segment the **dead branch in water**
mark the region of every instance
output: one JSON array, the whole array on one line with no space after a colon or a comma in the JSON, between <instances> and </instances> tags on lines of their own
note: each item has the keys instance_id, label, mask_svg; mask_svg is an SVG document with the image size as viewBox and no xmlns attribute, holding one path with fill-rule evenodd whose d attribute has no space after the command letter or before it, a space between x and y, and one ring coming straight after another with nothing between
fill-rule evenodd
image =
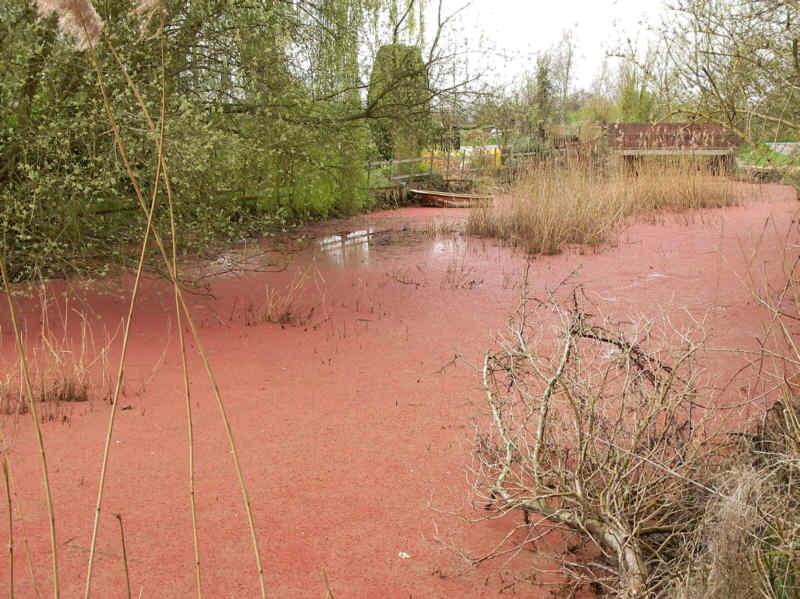
<instances>
[{"instance_id":1,"label":"dead branch in water","mask_svg":"<svg viewBox=\"0 0 800 599\"><path fill-rule=\"evenodd\" d=\"M601 582L624 597L638 597L653 589L669 570L672 555L680 553L686 533L697 523L708 490L689 483L700 468L709 466L705 435L692 410L698 370L695 358L701 343L688 335L680 335L681 343L651 354L623 334L621 325L598 323L582 306L580 289L575 289L566 308L551 297L532 308L526 296L495 351L485 354L482 377L491 417L490 430L481 434L478 449L478 489L482 489L485 508L502 513L521 509L527 522L529 513L570 529L589 540L602 555L603 563L569 566L578 586L588 580ZM550 312L557 316L557 347L545 346L530 324ZM638 338L649 337L653 325L640 325Z\"/></svg>"},{"instance_id":2,"label":"dead branch in water","mask_svg":"<svg viewBox=\"0 0 800 599\"><path fill-rule=\"evenodd\" d=\"M647 322L617 323L589 314L585 297L578 286L564 302L549 294L544 301L529 299L526 273L520 306L494 349L484 355L482 377L490 418L476 433L473 489L479 503L495 518L520 510L525 518L480 562L513 554L555 529L571 531L580 542L569 542L559 566L573 592L586 587L618 597L723 598L800 597L800 484L800 403L795 393L797 347L792 330L777 308L800 314L800 301L768 303L772 336L784 345L763 346L764 357L779 352L774 378L781 389L757 426L718 420L713 398L703 397L698 359L705 343L702 330L685 332ZM521 526L529 530L523 541L513 535ZM547 325L555 318L555 334L548 334Z\"/></svg>"}]
</instances>

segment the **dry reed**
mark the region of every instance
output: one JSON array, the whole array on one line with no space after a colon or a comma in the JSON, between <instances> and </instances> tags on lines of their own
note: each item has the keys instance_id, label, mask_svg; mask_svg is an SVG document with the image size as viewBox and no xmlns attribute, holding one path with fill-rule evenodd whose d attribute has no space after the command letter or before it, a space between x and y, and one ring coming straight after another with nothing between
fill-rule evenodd
<instances>
[{"instance_id":1,"label":"dry reed","mask_svg":"<svg viewBox=\"0 0 800 599\"><path fill-rule=\"evenodd\" d=\"M126 598L131 599L131 593L130 578L127 555L127 551L125 539L124 527L121 514L116 513L114 515L119 524L122 558L122 562L126 592Z\"/></svg>"},{"instance_id":2,"label":"dry reed","mask_svg":"<svg viewBox=\"0 0 800 599\"><path fill-rule=\"evenodd\" d=\"M555 254L571 243L597 246L611 240L614 233L630 218L651 215L660 211L678 212L696 209L728 206L736 203L732 182L724 177L714 176L693 163L645 164L634 174L621 171L606 176L591 168L562 169L550 163L533 166L516 181L509 200L497 199L493 205L476 207L470 214L466 230L473 235L497 237L523 248L530 253Z\"/></svg>"},{"instance_id":3,"label":"dry reed","mask_svg":"<svg viewBox=\"0 0 800 599\"><path fill-rule=\"evenodd\" d=\"M240 463L239 457L230 423L220 390L206 353L178 282L177 266L174 255L170 258L161 236L155 228L149 228L159 187L155 185L152 202L149 210L133 171L111 107L99 64L91 43L89 47L91 61L94 68L106 112L116 145L140 207L148 221L143 243L152 235L174 288L176 299L194 341L213 392L228 440L248 523L256 564L259 583L262 599L266 597L264 573L252 509ZM156 181L162 176L166 191L171 223L174 223L172 192L166 168L166 161L163 154L163 127L159 134L138 91L117 54L113 52L115 58L137 100L146 119L157 150L158 170ZM112 409L107 435L98 491L98 497L93 528L87 576L85 598L89 599L94 556L108 454L107 449L112 434L114 409ZM199 561L197 549L195 544L198 585L198 597L201 593L199 583ZM197 544L196 519L193 512L193 535ZM193 481L190 475L190 495L194 496ZM162 89L162 116L164 113L164 95ZM162 85L163 81L163 48L162 44ZM174 242L174 224L170 231ZM113 46L106 40L108 47L113 50ZM161 29L162 43L163 45L163 29ZM191 420L188 426L191 432ZM185 354L181 357L185 362Z\"/></svg>"},{"instance_id":4,"label":"dry reed","mask_svg":"<svg viewBox=\"0 0 800 599\"><path fill-rule=\"evenodd\" d=\"M9 580L9 598L14 599L14 569L13 565L14 557L13 518L12 504L7 459L3 456L2 464L2 468L4 487L7 499L8 521L8 536Z\"/></svg>"},{"instance_id":5,"label":"dry reed","mask_svg":"<svg viewBox=\"0 0 800 599\"><path fill-rule=\"evenodd\" d=\"M25 558L33 592L36 599L42 599L39 591L34 566L29 539L25 529L26 520L22 504L18 495L15 481L8 462L9 446L1 429L0 432L0 451L3 456L4 474L4 485L6 489L9 512L9 550L13 547L13 513L14 511L22 529L21 539L25 552ZM10 561L9 576L9 587L13 592L14 580L13 562ZM13 496L13 512L11 512L12 503Z\"/></svg>"},{"instance_id":6,"label":"dry reed","mask_svg":"<svg viewBox=\"0 0 800 599\"><path fill-rule=\"evenodd\" d=\"M62 303L49 296L42 284L39 295L41 328L38 333L32 333L25 328L21 330L22 341L29 354L28 367L35 399L42 409L40 413L42 421L68 418L68 414L61 412L63 404L88 401L92 399L108 400L112 394L108 373L108 355L116 335L106 331L104 339L100 342L96 339L87 313L72 306L68 294ZM3 363L5 375L0 381L0 414L24 414L29 411L23 385L19 384L12 372L21 372L21 362L18 356L16 362ZM74 327L71 317L77 316L79 323L79 342L73 342ZM59 314L58 322L53 324L50 313L56 309Z\"/></svg>"},{"instance_id":7,"label":"dry reed","mask_svg":"<svg viewBox=\"0 0 800 599\"><path fill-rule=\"evenodd\" d=\"M60 586L59 582L55 518L49 472L43 438L39 422L35 398L33 391L21 334L17 321L16 312L12 298L12 294L4 259L0 255L0 272L9 307L9 314L12 326L24 384L34 428L42 470L42 480L45 494L49 528L53 576L53 594L56 599L60 598Z\"/></svg>"}]
</instances>

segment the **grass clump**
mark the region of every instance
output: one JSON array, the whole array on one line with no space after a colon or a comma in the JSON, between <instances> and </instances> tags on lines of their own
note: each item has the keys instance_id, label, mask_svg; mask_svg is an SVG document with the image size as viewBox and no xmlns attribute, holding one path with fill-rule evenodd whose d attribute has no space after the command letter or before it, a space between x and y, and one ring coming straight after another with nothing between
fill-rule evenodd
<instances>
[{"instance_id":1,"label":"grass clump","mask_svg":"<svg viewBox=\"0 0 800 599\"><path fill-rule=\"evenodd\" d=\"M20 339L28 356L26 367L33 400L42 406L42 421L53 420L56 413L66 404L87 402L91 399L109 400L111 393L109 353L117 333L106 330L103 339L96 338L88 315L73 305L68 294L61 300L48 294L43 284L39 291L40 318L41 324L39 330L20 329ZM27 414L30 410L29 399L26 395L23 364L18 353L11 356L2 355L3 348L0 342L0 415Z\"/></svg>"},{"instance_id":2,"label":"grass clump","mask_svg":"<svg viewBox=\"0 0 800 599\"><path fill-rule=\"evenodd\" d=\"M709 498L698 520L698 528L688 537L687 549L683 556L687 574L674 583L674 596L687 599L742 598L758 596L777 599L800 599L800 490L797 480L800 469L800 398L782 392L782 397L764 414L763 421L746 435L740 450L729 458L730 464L707 483L716 487L717 494Z\"/></svg>"},{"instance_id":3,"label":"grass clump","mask_svg":"<svg viewBox=\"0 0 800 599\"><path fill-rule=\"evenodd\" d=\"M669 164L643 163L633 172L620 171L606 176L589 167L562 169L552 164L537 164L522 175L513 186L510 200L496 202L492 205L474 208L468 220L468 232L472 235L497 237L522 247L530 253L556 254L569 244L599 245L608 241L616 230L628 219L661 211L680 212L694 209L722 207L736 203L731 180L713 174L693 162L674 162Z\"/></svg>"}]
</instances>

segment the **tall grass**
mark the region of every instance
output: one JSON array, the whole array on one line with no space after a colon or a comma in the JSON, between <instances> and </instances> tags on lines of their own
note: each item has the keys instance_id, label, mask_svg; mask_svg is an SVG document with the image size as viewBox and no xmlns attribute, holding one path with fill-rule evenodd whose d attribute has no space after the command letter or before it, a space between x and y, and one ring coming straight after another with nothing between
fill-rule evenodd
<instances>
[{"instance_id":1,"label":"tall grass","mask_svg":"<svg viewBox=\"0 0 800 599\"><path fill-rule=\"evenodd\" d=\"M555 254L569 244L599 245L610 240L615 231L628 219L661 211L679 212L695 209L727 206L736 203L732 182L724 177L716 176L692 161L668 163L644 163L634 172L620 170L607 175L587 166L564 169L550 163L534 165L518 179L512 188L511 199L499 199L492 205L476 207L470 214L467 229L472 235L497 237L523 248L530 253Z\"/></svg>"},{"instance_id":2,"label":"tall grass","mask_svg":"<svg viewBox=\"0 0 800 599\"><path fill-rule=\"evenodd\" d=\"M24 327L20 331L23 345L31 355L28 365L35 400L41 405L41 420L68 420L68 414L62 410L64 403L85 402L91 399L109 400L112 392L109 357L110 348L120 331L112 332L106 329L102 339L97 339L86 312L71 304L70 295L65 295L63 302L48 294L46 286L42 283L38 296L40 320L40 329L31 331ZM29 412L24 388L20 383L21 361L18 355L15 360L0 360L5 373L0 379L0 415L23 414Z\"/></svg>"}]
</instances>

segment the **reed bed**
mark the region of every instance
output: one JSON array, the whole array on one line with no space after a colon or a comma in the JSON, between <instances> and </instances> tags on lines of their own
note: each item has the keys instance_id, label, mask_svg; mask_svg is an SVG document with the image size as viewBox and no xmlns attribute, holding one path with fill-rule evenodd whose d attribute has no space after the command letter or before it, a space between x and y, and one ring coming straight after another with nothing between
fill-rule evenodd
<instances>
[{"instance_id":1,"label":"reed bed","mask_svg":"<svg viewBox=\"0 0 800 599\"><path fill-rule=\"evenodd\" d=\"M596 246L608 242L624 223L633 218L653 216L657 212L681 212L706 208L717 208L737 203L732 180L714 174L694 162L674 162L669 164L643 163L633 172L621 170L607 175L589 166L565 169L550 163L531 166L512 186L510 199L497 201L492 205L476 207L470 214L466 230L472 235L496 237L523 248L529 253L556 254L569 244Z\"/></svg>"}]
</instances>

